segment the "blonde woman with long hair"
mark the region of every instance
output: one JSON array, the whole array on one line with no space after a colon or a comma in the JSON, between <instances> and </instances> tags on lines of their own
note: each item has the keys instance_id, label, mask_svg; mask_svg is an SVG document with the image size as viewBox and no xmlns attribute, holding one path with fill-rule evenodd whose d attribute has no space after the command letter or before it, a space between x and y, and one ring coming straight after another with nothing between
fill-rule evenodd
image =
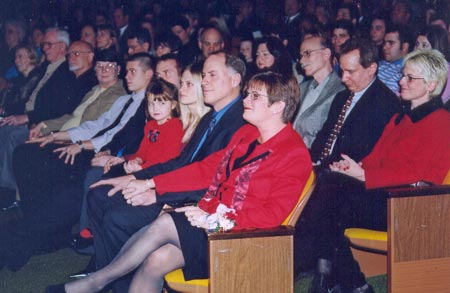
<instances>
[{"instance_id":1,"label":"blonde woman with long hair","mask_svg":"<svg viewBox=\"0 0 450 293\"><path fill-rule=\"evenodd\" d=\"M182 144L186 146L201 119L211 108L205 105L201 86L203 62L196 62L186 67L182 74L179 92L180 118L182 122L184 132L184 136L182 138Z\"/></svg>"}]
</instances>

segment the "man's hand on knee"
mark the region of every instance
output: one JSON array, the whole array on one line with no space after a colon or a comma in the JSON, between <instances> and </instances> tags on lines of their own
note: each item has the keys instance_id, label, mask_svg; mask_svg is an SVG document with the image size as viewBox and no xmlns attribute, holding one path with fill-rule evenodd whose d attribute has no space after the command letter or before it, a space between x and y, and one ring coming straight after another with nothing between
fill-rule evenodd
<instances>
[{"instance_id":1,"label":"man's hand on knee","mask_svg":"<svg viewBox=\"0 0 450 293\"><path fill-rule=\"evenodd\" d=\"M101 186L107 185L111 185L112 189L108 192L108 196L112 196L116 193L122 190L128 185L130 181L134 180L136 178L132 175L126 175L128 176L124 176L103 180L101 180L95 183L90 186L91 189L94 188Z\"/></svg>"}]
</instances>

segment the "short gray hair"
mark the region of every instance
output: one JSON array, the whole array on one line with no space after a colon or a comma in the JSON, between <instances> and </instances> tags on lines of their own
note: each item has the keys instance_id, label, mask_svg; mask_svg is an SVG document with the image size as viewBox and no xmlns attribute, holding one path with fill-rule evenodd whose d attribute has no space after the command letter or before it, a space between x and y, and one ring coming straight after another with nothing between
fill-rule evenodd
<instances>
[{"instance_id":1,"label":"short gray hair","mask_svg":"<svg viewBox=\"0 0 450 293\"><path fill-rule=\"evenodd\" d=\"M56 31L58 41L60 41L66 44L67 48L70 44L70 40L69 33L66 31L56 27L51 27L53 28L48 28L46 31L46 33L54 31L55 33Z\"/></svg>"},{"instance_id":2,"label":"short gray hair","mask_svg":"<svg viewBox=\"0 0 450 293\"><path fill-rule=\"evenodd\" d=\"M448 64L443 54L439 51L432 49L434 50L417 50L412 52L405 56L403 63L403 68L407 65L411 65L416 67L424 76L425 83L428 83L432 81L436 82L436 86L434 90L430 93L430 97L435 97L440 95L443 90L447 80L448 68Z\"/></svg>"}]
</instances>

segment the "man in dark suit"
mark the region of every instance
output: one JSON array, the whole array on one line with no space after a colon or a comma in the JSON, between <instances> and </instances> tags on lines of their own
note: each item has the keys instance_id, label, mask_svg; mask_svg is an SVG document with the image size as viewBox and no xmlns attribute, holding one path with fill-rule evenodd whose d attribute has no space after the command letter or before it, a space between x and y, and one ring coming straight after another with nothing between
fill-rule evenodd
<instances>
[{"instance_id":1,"label":"man in dark suit","mask_svg":"<svg viewBox=\"0 0 450 293\"><path fill-rule=\"evenodd\" d=\"M128 51L128 47L127 42L129 30L129 11L128 7L124 6L118 6L114 8L113 15L113 19L115 27L117 31L118 40L119 42L120 52L125 55Z\"/></svg>"},{"instance_id":2,"label":"man in dark suit","mask_svg":"<svg viewBox=\"0 0 450 293\"><path fill-rule=\"evenodd\" d=\"M206 189L193 192L174 193L157 200L154 191L146 190L139 196L139 200L130 205L126 201L118 191L125 187L131 180L151 178L157 175L171 171L200 160L226 146L236 130L244 124L242 100L240 96L240 90L245 72L245 66L239 58L223 53L213 53L206 59L203 69L203 78L202 85L205 102L213 107L213 111L206 114L199 124L190 141L183 150L180 156L164 163L155 165L131 175L99 181L88 195L90 223L93 234L97 268L104 267L114 258L120 249L130 236L155 219L165 203L180 204L191 201L195 201L205 194ZM125 278L115 283L114 288L119 292L125 292L128 288L129 280ZM114 189L102 185L112 185Z\"/></svg>"},{"instance_id":3,"label":"man in dark suit","mask_svg":"<svg viewBox=\"0 0 450 293\"><path fill-rule=\"evenodd\" d=\"M357 39L350 39L343 46L340 58L340 65L342 72L342 82L346 85L347 89L337 95L331 106L328 118L313 144L311 148L312 161L316 163L317 185L296 226L295 245L295 259L297 272L306 268L316 262L318 263L317 275L313 283L315 292L321 292L329 289L338 284L342 285L343 292L349 292L355 289L360 290L355 292L372 292L370 287L366 284L362 274L358 274L358 270L353 270L353 264L349 262L335 264L343 251L348 252L350 247L344 248L336 237L340 236L335 232L335 213L325 215L321 212L327 204L327 187L335 174L329 171L328 164L341 160L341 154L346 154L358 161L368 155L381 135L385 126L393 115L400 110L400 103L395 94L390 90L376 77L378 52L376 46L367 40ZM339 270L332 270L339 266ZM328 277L328 282L324 281Z\"/></svg>"},{"instance_id":4,"label":"man in dark suit","mask_svg":"<svg viewBox=\"0 0 450 293\"><path fill-rule=\"evenodd\" d=\"M78 105L83 97L94 85L98 83L92 68L94 55L92 46L82 41L73 42L68 49L69 35L65 31L58 29L49 29L44 36L43 49L48 63L43 76L27 101L24 114L5 117L0 123L0 141L2 141L2 148L0 148L0 186L13 190L17 189L12 167L12 155L15 147L25 142L29 134L28 126L32 126L46 120L56 118L64 114L71 113ZM64 57L68 55L67 61Z\"/></svg>"},{"instance_id":5,"label":"man in dark suit","mask_svg":"<svg viewBox=\"0 0 450 293\"><path fill-rule=\"evenodd\" d=\"M370 153L392 115L400 110L399 100L394 93L387 88L376 76L377 68L377 49L365 40L359 39L350 39L344 45L340 59L340 65L342 72L342 81L348 89L337 94L331 106L327 119L311 147L312 160L326 169L330 163L341 159L340 154L346 154L358 161ZM336 124L344 106L351 93L355 94L347 111L339 133L332 143L331 148L328 154L324 154L325 147Z\"/></svg>"},{"instance_id":6,"label":"man in dark suit","mask_svg":"<svg viewBox=\"0 0 450 293\"><path fill-rule=\"evenodd\" d=\"M303 17L301 11L302 1L298 0L284 0L284 9L285 13L284 20L284 24L281 29L280 39L287 40L287 48L292 57L296 57L298 54L298 49L300 45L301 36L300 25Z\"/></svg>"},{"instance_id":7,"label":"man in dark suit","mask_svg":"<svg viewBox=\"0 0 450 293\"><path fill-rule=\"evenodd\" d=\"M146 101L145 90L153 77L154 69L151 57L146 53L140 53L130 57L126 65L126 78L127 84L132 93L118 98L107 111L94 121L86 121L80 125L64 131L57 132L35 140L46 145L43 152L48 152L52 155L39 157L28 164L28 173L20 172L26 178L19 178L23 217L2 231L4 236L0 240L0 257L8 268L17 270L27 263L29 258L36 253L44 251L52 251L63 247L67 244L71 228L78 218L82 201L82 181L91 165L91 160L95 155L99 161L109 155L99 156L107 150L115 156L120 152L126 155L134 153L138 148L143 136L143 130L146 120ZM18 166L20 162L15 161L16 174L19 174ZM73 144L59 144L54 142L62 141L71 142ZM57 150L61 155L53 153Z\"/></svg>"}]
</instances>

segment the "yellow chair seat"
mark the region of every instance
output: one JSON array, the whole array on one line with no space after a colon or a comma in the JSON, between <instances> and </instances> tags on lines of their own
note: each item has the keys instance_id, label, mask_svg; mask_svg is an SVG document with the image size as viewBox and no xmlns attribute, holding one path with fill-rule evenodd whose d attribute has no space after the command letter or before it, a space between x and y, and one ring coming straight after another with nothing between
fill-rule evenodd
<instances>
[{"instance_id":1,"label":"yellow chair seat","mask_svg":"<svg viewBox=\"0 0 450 293\"><path fill-rule=\"evenodd\" d=\"M350 228L345 230L345 235L348 237L358 239L376 240L379 241L387 241L387 232L367 229L355 228Z\"/></svg>"},{"instance_id":2,"label":"yellow chair seat","mask_svg":"<svg viewBox=\"0 0 450 293\"><path fill-rule=\"evenodd\" d=\"M177 291L182 292L188 291L191 292L208 292L209 279L198 279L187 281L185 280L183 272L180 268L176 270L171 272L165 275L165 281L171 284L171 288Z\"/></svg>"},{"instance_id":3,"label":"yellow chair seat","mask_svg":"<svg viewBox=\"0 0 450 293\"><path fill-rule=\"evenodd\" d=\"M345 234L350 240L353 245L360 246L369 249L385 252L387 251L387 232L383 231L379 231L367 229L355 228L349 228L345 230Z\"/></svg>"},{"instance_id":4,"label":"yellow chair seat","mask_svg":"<svg viewBox=\"0 0 450 293\"><path fill-rule=\"evenodd\" d=\"M382 273L386 273L387 269L387 258L386 258L388 242L388 236L386 231L379 231L357 228L349 228L345 230L345 234L350 240L354 257L359 263L362 271L368 276L376 275ZM443 184L450 184L450 169L443 181Z\"/></svg>"},{"instance_id":5,"label":"yellow chair seat","mask_svg":"<svg viewBox=\"0 0 450 293\"><path fill-rule=\"evenodd\" d=\"M179 269L169 273L165 275L165 280L171 289L181 292L208 292L209 288L209 279L202 279L187 281L185 281L183 273L181 269ZM294 227L297 220L299 216L310 196L315 186L315 175L312 171L299 198L296 206L293 210L281 225L282 226L289 226Z\"/></svg>"}]
</instances>

